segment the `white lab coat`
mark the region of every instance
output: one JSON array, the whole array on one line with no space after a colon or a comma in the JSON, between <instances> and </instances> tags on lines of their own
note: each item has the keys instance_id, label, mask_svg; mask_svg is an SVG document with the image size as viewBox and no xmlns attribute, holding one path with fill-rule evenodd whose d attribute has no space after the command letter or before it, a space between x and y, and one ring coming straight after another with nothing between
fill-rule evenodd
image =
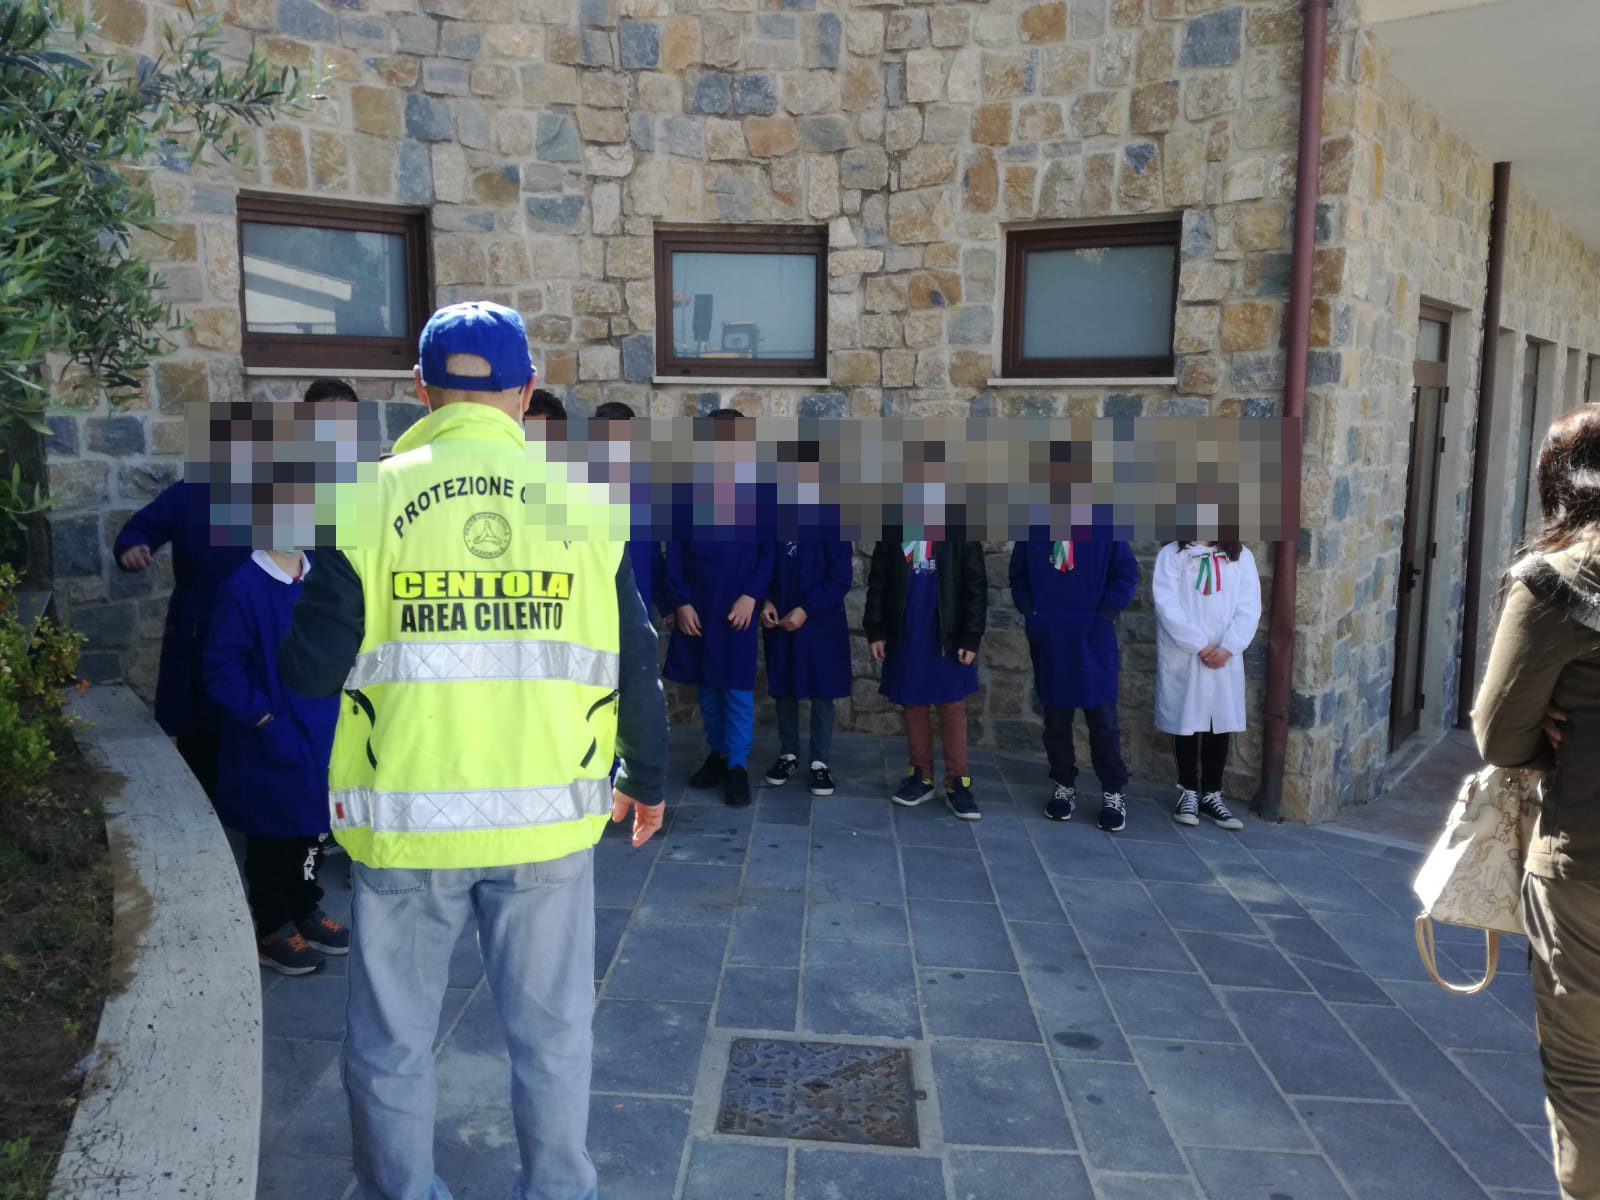
<instances>
[{"instance_id":1,"label":"white lab coat","mask_svg":"<svg viewBox=\"0 0 1600 1200\"><path fill-rule=\"evenodd\" d=\"M1199 732L1233 733L1246 729L1243 654L1256 633L1261 612L1260 583L1251 551L1243 548L1238 561L1221 561L1221 586L1206 596L1196 585L1204 560L1215 548L1192 545L1180 550L1177 543L1169 543L1158 554L1153 573L1153 594L1157 623L1156 725L1161 731L1181 736ZM1207 667L1197 658L1200 650L1214 645L1230 651L1232 657L1220 670Z\"/></svg>"}]
</instances>

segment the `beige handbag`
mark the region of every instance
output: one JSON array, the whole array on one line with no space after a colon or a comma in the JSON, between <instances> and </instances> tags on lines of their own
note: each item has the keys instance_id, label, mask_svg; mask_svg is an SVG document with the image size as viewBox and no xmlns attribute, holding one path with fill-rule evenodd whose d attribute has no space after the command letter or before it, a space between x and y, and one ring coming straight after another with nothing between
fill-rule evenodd
<instances>
[{"instance_id":1,"label":"beige handbag","mask_svg":"<svg viewBox=\"0 0 1600 1200\"><path fill-rule=\"evenodd\" d=\"M1419 869L1412 887L1424 906L1415 923L1416 942L1424 966L1435 983L1453 993L1469 995L1483 991L1493 979L1497 964L1500 933L1522 935L1520 895L1525 855L1538 806L1542 770L1488 768L1465 779L1441 836ZM1486 966L1482 979L1473 984L1451 984L1442 979L1437 968L1433 928L1435 921L1485 930Z\"/></svg>"}]
</instances>

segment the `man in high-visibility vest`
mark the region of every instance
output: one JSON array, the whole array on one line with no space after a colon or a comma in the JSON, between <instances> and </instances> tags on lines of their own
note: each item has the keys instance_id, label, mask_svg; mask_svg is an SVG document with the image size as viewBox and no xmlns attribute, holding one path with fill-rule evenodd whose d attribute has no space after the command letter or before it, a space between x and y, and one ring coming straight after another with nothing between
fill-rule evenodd
<instances>
[{"instance_id":1,"label":"man in high-visibility vest","mask_svg":"<svg viewBox=\"0 0 1600 1200\"><path fill-rule=\"evenodd\" d=\"M330 809L334 835L354 860L353 934L343 1072L350 1099L356 1175L366 1200L441 1200L450 1194L433 1170L435 1079L432 1053L451 954L469 917L475 914L487 979L509 1037L514 1119L523 1168L514 1194L532 1200L585 1200L596 1195L596 1171L585 1147L592 1049L594 943L593 849L607 822L633 816L632 842L641 846L661 825L667 730L654 636L620 539L540 527L574 498L525 439L522 419L535 379L522 319L499 305L469 302L437 311L422 333L416 390L431 412L397 440L393 454L340 497L337 552L320 553L278 657L283 680L304 695L344 694L330 769ZM613 750L623 764L612 787Z\"/></svg>"}]
</instances>

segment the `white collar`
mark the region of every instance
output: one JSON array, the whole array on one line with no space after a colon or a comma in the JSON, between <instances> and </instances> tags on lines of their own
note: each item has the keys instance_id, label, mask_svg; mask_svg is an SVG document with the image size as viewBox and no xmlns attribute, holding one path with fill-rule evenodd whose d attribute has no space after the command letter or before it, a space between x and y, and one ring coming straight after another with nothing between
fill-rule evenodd
<instances>
[{"instance_id":1,"label":"white collar","mask_svg":"<svg viewBox=\"0 0 1600 1200\"><path fill-rule=\"evenodd\" d=\"M294 584L295 578L284 572L267 550L256 550L252 552L252 561L276 581L285 584ZM308 556L303 550L300 555L300 578L303 580L310 570L310 561Z\"/></svg>"}]
</instances>

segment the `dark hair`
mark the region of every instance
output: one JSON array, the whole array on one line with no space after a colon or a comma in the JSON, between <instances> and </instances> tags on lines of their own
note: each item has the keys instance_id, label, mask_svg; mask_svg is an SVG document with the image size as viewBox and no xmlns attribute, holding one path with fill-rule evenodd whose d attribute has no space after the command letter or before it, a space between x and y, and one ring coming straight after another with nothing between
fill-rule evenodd
<instances>
[{"instance_id":1,"label":"dark hair","mask_svg":"<svg viewBox=\"0 0 1600 1200\"><path fill-rule=\"evenodd\" d=\"M601 404L594 410L593 417L599 420L631 420L635 418L636 414L633 408L627 404L619 401L609 401Z\"/></svg>"},{"instance_id":2,"label":"dark hair","mask_svg":"<svg viewBox=\"0 0 1600 1200\"><path fill-rule=\"evenodd\" d=\"M1238 561L1243 549L1242 542L1237 540L1219 540L1214 543L1217 548L1221 549L1230 561ZM1191 545L1198 544L1198 539L1179 540L1178 547L1180 551Z\"/></svg>"},{"instance_id":3,"label":"dark hair","mask_svg":"<svg viewBox=\"0 0 1600 1200\"><path fill-rule=\"evenodd\" d=\"M729 421L730 420L743 419L744 414L736 409L728 408L723 408L714 411L708 415L711 420Z\"/></svg>"},{"instance_id":4,"label":"dark hair","mask_svg":"<svg viewBox=\"0 0 1600 1200\"><path fill-rule=\"evenodd\" d=\"M1540 450L1537 467L1537 482L1543 522L1537 533L1528 540L1523 551L1547 555L1567 548L1586 535L1600 532L1600 407L1584 405L1553 422Z\"/></svg>"},{"instance_id":5,"label":"dark hair","mask_svg":"<svg viewBox=\"0 0 1600 1200\"><path fill-rule=\"evenodd\" d=\"M322 378L313 381L306 389L302 399L306 402L320 402L329 401L358 402L357 393L351 385L341 380L332 378Z\"/></svg>"},{"instance_id":6,"label":"dark hair","mask_svg":"<svg viewBox=\"0 0 1600 1200\"><path fill-rule=\"evenodd\" d=\"M555 420L565 420L567 416L566 408L562 400L554 393L544 389L535 389L528 405L525 415Z\"/></svg>"}]
</instances>

